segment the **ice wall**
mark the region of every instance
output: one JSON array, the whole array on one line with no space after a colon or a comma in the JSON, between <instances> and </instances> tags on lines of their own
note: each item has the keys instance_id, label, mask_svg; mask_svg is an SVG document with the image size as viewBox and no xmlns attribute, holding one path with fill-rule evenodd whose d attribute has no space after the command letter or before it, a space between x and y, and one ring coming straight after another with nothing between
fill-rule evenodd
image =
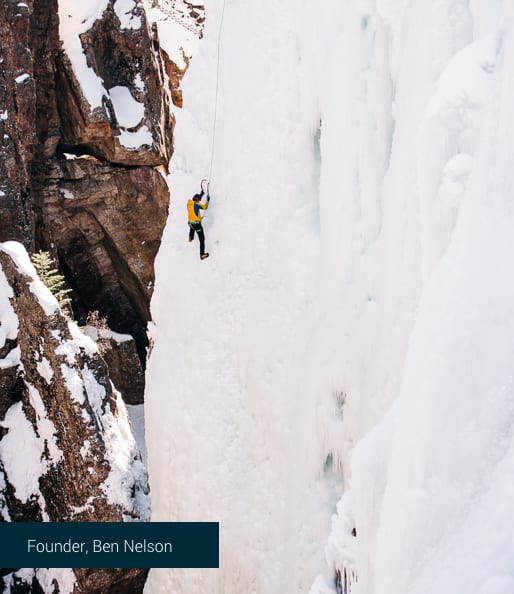
<instances>
[{"instance_id":1,"label":"ice wall","mask_svg":"<svg viewBox=\"0 0 514 594\"><path fill-rule=\"evenodd\" d=\"M313 577L323 564L322 543L328 533L330 516L336 501L337 463L326 440L328 416L337 425L335 393L341 386L329 376L321 383L314 377L316 345L324 344L323 320L319 320L318 297L321 268L319 180L320 159L316 69L320 62L302 44L298 15L293 2L247 2L227 3L220 52L219 96L212 181L212 199L205 223L209 260L200 262L197 243L187 243L186 201L209 173L220 2L208 4L206 36L192 63L184 89L184 111L177 115L177 151L170 180L173 208L157 266L158 281L153 305L155 346L149 365L147 397L147 433L154 519L220 520L222 570L218 571L153 571L148 587L149 592L308 592ZM328 342L323 351L332 358Z\"/></svg>"},{"instance_id":2,"label":"ice wall","mask_svg":"<svg viewBox=\"0 0 514 594\"><path fill-rule=\"evenodd\" d=\"M393 90L394 133L390 161L382 186L383 225L376 246L387 238L387 221L392 222L387 258L377 257L374 262L397 270L389 275L391 303L397 302L400 320L410 308L413 328L402 322L395 330L387 314L378 327L395 332L389 356L400 357L399 374L391 374L401 382L391 391L394 406L377 427L358 444L352 456L350 490L340 504L327 549L328 566L359 574L347 591L356 594L407 592L414 594L451 593L471 590L485 594L505 594L513 591L513 550L509 540L514 518L510 510L512 482L507 469L512 463L513 432L512 389L513 326L512 285L508 279L513 253L512 170L509 162L512 149L512 106L513 7L506 3L490 3L486 12L483 3L441 2L424 7L419 3L377 3L378 12L389 33L390 68ZM376 379L387 377L371 357L366 364L368 374ZM311 593L333 592L333 581L318 580ZM356 537L349 539L350 527L356 527ZM375 274L383 291L386 284ZM372 412L363 404L364 415Z\"/></svg>"},{"instance_id":3,"label":"ice wall","mask_svg":"<svg viewBox=\"0 0 514 594\"><path fill-rule=\"evenodd\" d=\"M149 362L146 404L149 463L154 520L219 520L221 524L221 569L217 571L152 571L146 592L307 593L318 572L317 591L332 591L334 566L346 563L339 544L358 528L348 558L359 573L358 591L366 594L404 591L420 578L419 592L434 592L435 556L412 577L444 535L461 499L471 497L491 451L501 461L510 427L508 365L511 355L510 283L499 293L500 279L508 277L511 226L509 149L512 78L509 73L511 8L506 3L450 0L428 3L389 0L340 2L227 0L219 48L217 37L223 2L208 2L206 31L184 84L184 110L177 115L177 147L169 180L174 204L157 264L157 282L153 305L155 347ZM205 223L209 260L200 262L197 243L187 243L185 202L208 173L213 155L212 200ZM347 492L330 540L325 571L323 550L343 481ZM220 55L217 124L212 145L218 50ZM448 569L445 593L458 591ZM482 421L487 427L471 450L470 445ZM350 479L349 452L358 441ZM465 564L457 543L452 560ZM471 531L470 514L463 517Z\"/></svg>"}]
</instances>

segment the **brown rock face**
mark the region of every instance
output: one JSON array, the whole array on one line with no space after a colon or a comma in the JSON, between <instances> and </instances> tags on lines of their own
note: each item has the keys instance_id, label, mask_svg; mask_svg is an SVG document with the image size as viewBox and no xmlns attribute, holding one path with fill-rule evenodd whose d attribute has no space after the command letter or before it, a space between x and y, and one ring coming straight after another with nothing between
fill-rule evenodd
<instances>
[{"instance_id":1,"label":"brown rock face","mask_svg":"<svg viewBox=\"0 0 514 594\"><path fill-rule=\"evenodd\" d=\"M167 186L157 167L164 173L173 151L174 118L171 112L171 102L181 105L180 81L184 72L175 65L160 47L157 30L148 24L141 4L136 1L132 12L134 29L121 23L116 12L116 0L110 0L103 14L78 38L89 68L96 77L103 95L100 105L91 105L59 39L58 0L43 2L26 1L27 7L13 0L7 0L0 5L0 60L0 133L4 135L0 157L0 241L18 239L29 249L47 249L56 258L73 291L73 305L76 316L82 323L88 311L97 310L106 317L114 330L134 335L143 367L147 348L146 330L154 281L153 265L168 212L169 194ZM90 159L65 160L64 153Z\"/></svg>"},{"instance_id":2,"label":"brown rock face","mask_svg":"<svg viewBox=\"0 0 514 594\"><path fill-rule=\"evenodd\" d=\"M111 338L104 348L102 355L107 364L110 376L113 382L122 395L124 402L131 405L143 404L144 398L144 374L135 345L134 340L119 342Z\"/></svg>"},{"instance_id":3,"label":"brown rock face","mask_svg":"<svg viewBox=\"0 0 514 594\"><path fill-rule=\"evenodd\" d=\"M90 337L98 344L100 352L108 367L111 380L120 392L125 403L132 405L142 404L144 399L144 374L133 338L129 334L115 334L107 328L88 325L84 329L85 334Z\"/></svg>"},{"instance_id":4,"label":"brown rock face","mask_svg":"<svg viewBox=\"0 0 514 594\"><path fill-rule=\"evenodd\" d=\"M38 242L56 255L74 291L73 308L82 322L88 311L98 310L115 330L134 335L143 366L146 358L146 325L150 318L149 305L154 283L154 263L168 211L169 193L163 178L153 167L160 166L166 168L172 152L172 135L174 120L170 110L170 95L165 90L164 64L156 34L148 26L144 12L139 5L133 12L141 26L137 29L122 29L114 8L111 1L102 16L80 39L89 65L102 82L106 92L102 106L90 106L64 52L57 53L56 95L62 135L58 151L98 157L98 161L53 159L43 184L41 209L38 213ZM123 128L114 92L121 89L134 105L140 105L144 115L134 128ZM136 133L144 128L153 140L134 149L123 146L120 135Z\"/></svg>"},{"instance_id":5,"label":"brown rock face","mask_svg":"<svg viewBox=\"0 0 514 594\"><path fill-rule=\"evenodd\" d=\"M54 160L48 178L48 184L43 193L43 206L40 214L45 244L56 254L74 292L73 307L79 320L84 323L88 312L97 310L106 317L111 328L135 337L142 361L145 357L146 325L150 318L149 305L154 283L154 263L168 211L168 188L162 176L156 169L148 167L120 168L88 158L68 159L61 157Z\"/></svg>"},{"instance_id":6,"label":"brown rock face","mask_svg":"<svg viewBox=\"0 0 514 594\"><path fill-rule=\"evenodd\" d=\"M0 3L0 214L0 240L15 239L22 241L27 247L34 247L34 213L35 195L34 188L38 186L34 173L41 158L53 155L60 137L54 90L52 86L55 53L60 47L58 28L57 0L51 0L35 3L31 0L21 3L14 0L6 0Z\"/></svg>"},{"instance_id":7,"label":"brown rock face","mask_svg":"<svg viewBox=\"0 0 514 594\"><path fill-rule=\"evenodd\" d=\"M127 517L146 519L146 512L137 501L144 500L148 489L146 476L135 442L126 460L120 460L116 445L118 439L124 439L128 421L120 396L113 390L106 365L93 343L63 317L55 305L50 312L47 305L52 299L43 286L38 287L20 266L21 259L0 250L0 275L12 289L11 312L3 302L3 329L8 338L1 346L2 364L0 368L0 482L4 487L0 492L0 519L4 521L120 521ZM75 572L77 583L76 592L117 592L118 583L143 583L145 574L143 570L77 570ZM21 460L13 454L15 444L22 436L26 446L29 441L31 445ZM20 478L17 468L21 463L32 477L30 481ZM107 440L101 430L104 425L111 426L111 434ZM16 317L18 330L13 333L14 324L9 321ZM113 475L121 479L113 483Z\"/></svg>"},{"instance_id":8,"label":"brown rock face","mask_svg":"<svg viewBox=\"0 0 514 594\"><path fill-rule=\"evenodd\" d=\"M0 134L2 139L0 153L0 233L3 237L7 233L14 239L30 244L33 218L29 202L30 194L30 172L36 140L35 120L36 94L32 59L29 42L31 1L27 2L29 8L17 8L17 2L6 0L0 4Z\"/></svg>"}]
</instances>

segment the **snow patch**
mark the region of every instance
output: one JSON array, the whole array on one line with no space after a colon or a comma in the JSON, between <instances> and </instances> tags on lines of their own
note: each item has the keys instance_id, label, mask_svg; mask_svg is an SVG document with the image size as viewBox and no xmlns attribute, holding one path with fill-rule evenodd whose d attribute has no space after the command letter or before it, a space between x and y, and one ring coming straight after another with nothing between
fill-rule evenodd
<instances>
[{"instance_id":1,"label":"snow patch","mask_svg":"<svg viewBox=\"0 0 514 594\"><path fill-rule=\"evenodd\" d=\"M105 388L99 384L93 372L86 366L82 369L82 377L89 402L99 421L102 415L102 404L105 398L106 394Z\"/></svg>"},{"instance_id":2,"label":"snow patch","mask_svg":"<svg viewBox=\"0 0 514 594\"><path fill-rule=\"evenodd\" d=\"M27 80L31 79L31 75L27 73L20 75L14 79L17 84L21 84Z\"/></svg>"},{"instance_id":3,"label":"snow patch","mask_svg":"<svg viewBox=\"0 0 514 594\"><path fill-rule=\"evenodd\" d=\"M21 351L19 346L17 346L8 353L6 357L0 360L0 369L5 369L16 366L20 365L21 359Z\"/></svg>"},{"instance_id":4,"label":"snow patch","mask_svg":"<svg viewBox=\"0 0 514 594\"><path fill-rule=\"evenodd\" d=\"M39 436L39 438L45 442L48 449L51 462L54 464L58 463L62 458L63 454L56 442L56 437L57 431L52 421L48 418L44 404L38 391L34 386L27 382L30 402L36 414L36 420Z\"/></svg>"},{"instance_id":5,"label":"snow patch","mask_svg":"<svg viewBox=\"0 0 514 594\"><path fill-rule=\"evenodd\" d=\"M62 196L66 199L75 199L75 195L69 190L65 188L62 188L59 190Z\"/></svg>"},{"instance_id":6,"label":"snow patch","mask_svg":"<svg viewBox=\"0 0 514 594\"><path fill-rule=\"evenodd\" d=\"M64 364L61 364L61 372L65 381L68 390L73 400L80 405L85 404L85 397L84 388L81 376L75 368L71 368Z\"/></svg>"},{"instance_id":7,"label":"snow patch","mask_svg":"<svg viewBox=\"0 0 514 594\"><path fill-rule=\"evenodd\" d=\"M128 128L136 127L144 116L145 108L143 103L141 103L134 98L128 88L124 86L117 86L110 89L109 92L116 116L118 122L121 127Z\"/></svg>"},{"instance_id":8,"label":"snow patch","mask_svg":"<svg viewBox=\"0 0 514 594\"><path fill-rule=\"evenodd\" d=\"M65 51L69 58L82 90L92 109L102 106L102 98L107 95L103 81L87 63L79 35L89 30L95 21L101 17L108 4L108 0L91 0L82 3L75 0L59 0L59 7L60 35Z\"/></svg>"},{"instance_id":9,"label":"snow patch","mask_svg":"<svg viewBox=\"0 0 514 594\"><path fill-rule=\"evenodd\" d=\"M51 331L51 334L54 339L59 342L61 341L61 331L56 329Z\"/></svg>"},{"instance_id":10,"label":"snow patch","mask_svg":"<svg viewBox=\"0 0 514 594\"><path fill-rule=\"evenodd\" d=\"M89 440L85 440L81 448L80 449L81 456L85 459L87 456L90 450L91 444Z\"/></svg>"},{"instance_id":11,"label":"snow patch","mask_svg":"<svg viewBox=\"0 0 514 594\"><path fill-rule=\"evenodd\" d=\"M35 433L32 425L26 417L22 407L22 403L18 402L10 407L0 425L8 431L0 441L0 456L9 481L13 485L18 499L25 503L32 496L39 493L39 478L47 471L47 464L44 458L44 443ZM23 444L23 463L19 462L20 444Z\"/></svg>"},{"instance_id":12,"label":"snow patch","mask_svg":"<svg viewBox=\"0 0 514 594\"><path fill-rule=\"evenodd\" d=\"M70 321L68 323L68 329L72 338L69 340L63 340L57 330L52 332L54 336L60 343L56 350L56 354L65 356L69 364L72 365L76 362L76 356L80 354L82 349L89 355L93 355L98 352L98 347L92 339L84 334L74 322Z\"/></svg>"},{"instance_id":13,"label":"snow patch","mask_svg":"<svg viewBox=\"0 0 514 594\"><path fill-rule=\"evenodd\" d=\"M158 26L160 42L163 48L178 67L183 69L188 65L183 56L190 58L198 51L199 45L199 36L170 17L170 12L166 6L155 6L152 0L145 0L144 4L147 17L150 22L156 22ZM184 11L188 12L188 7L184 5ZM208 25L211 22L207 20Z\"/></svg>"},{"instance_id":14,"label":"snow patch","mask_svg":"<svg viewBox=\"0 0 514 594\"><path fill-rule=\"evenodd\" d=\"M2 520L7 522L11 521L7 503L5 498L6 490L7 486L5 480L4 472L0 472L0 516Z\"/></svg>"},{"instance_id":15,"label":"snow patch","mask_svg":"<svg viewBox=\"0 0 514 594\"><path fill-rule=\"evenodd\" d=\"M84 334L96 342L100 339L106 339L113 340L118 343L128 342L134 340L131 335L127 334L118 333L110 329L106 328L97 328L90 325L86 325L83 329Z\"/></svg>"},{"instance_id":16,"label":"snow patch","mask_svg":"<svg viewBox=\"0 0 514 594\"><path fill-rule=\"evenodd\" d=\"M142 78L141 73L137 72L133 82L134 86L140 91L143 92L146 90L146 86Z\"/></svg>"},{"instance_id":17,"label":"snow patch","mask_svg":"<svg viewBox=\"0 0 514 594\"><path fill-rule=\"evenodd\" d=\"M34 280L30 284L30 290L36 297L39 303L43 309L46 315L51 316L60 308L57 301L50 291L39 278L26 250L21 243L10 241L1 244L0 249L11 256L19 272L28 276Z\"/></svg>"},{"instance_id":18,"label":"snow patch","mask_svg":"<svg viewBox=\"0 0 514 594\"><path fill-rule=\"evenodd\" d=\"M121 144L125 147L131 149L135 149L139 148L144 145L148 146L152 146L153 142L153 138L151 133L147 126L143 124L137 131L133 132L121 129L118 138Z\"/></svg>"},{"instance_id":19,"label":"snow patch","mask_svg":"<svg viewBox=\"0 0 514 594\"><path fill-rule=\"evenodd\" d=\"M40 568L35 570L37 578L44 592L54 592L55 588L54 583L54 579L59 584L59 594L72 594L75 590L76 578L72 569L67 569L61 568L57 569L53 568L48 569L44 568Z\"/></svg>"},{"instance_id":20,"label":"snow patch","mask_svg":"<svg viewBox=\"0 0 514 594\"><path fill-rule=\"evenodd\" d=\"M138 29L142 26L142 22L141 18L133 14L136 7L136 2L133 0L115 0L114 9L123 29Z\"/></svg>"}]
</instances>

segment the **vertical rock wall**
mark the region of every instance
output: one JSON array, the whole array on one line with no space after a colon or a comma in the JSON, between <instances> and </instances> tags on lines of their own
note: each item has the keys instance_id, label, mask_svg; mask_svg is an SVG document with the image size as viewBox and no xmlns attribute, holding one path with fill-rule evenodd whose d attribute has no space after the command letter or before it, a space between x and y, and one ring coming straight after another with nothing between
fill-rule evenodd
<instances>
[{"instance_id":1,"label":"vertical rock wall","mask_svg":"<svg viewBox=\"0 0 514 594\"><path fill-rule=\"evenodd\" d=\"M8 242L0 245L0 445L0 521L116 521L148 519L149 506L147 476L131 431L125 407L118 392L113 388L106 365L99 353L96 344L63 316L55 299L37 277L20 243ZM98 570L74 569L74 592L99 592L140 591L146 575L146 570ZM4 588L30 584L30 592L47 591L42 585L43 577L24 569L22 574L11 574L4 578ZM57 572L53 578L63 587L64 574Z\"/></svg>"},{"instance_id":2,"label":"vertical rock wall","mask_svg":"<svg viewBox=\"0 0 514 594\"><path fill-rule=\"evenodd\" d=\"M0 165L0 241L19 240L29 249L46 249L55 257L73 290L73 309L78 320L83 323L89 311L98 310L114 330L134 336L143 366L147 347L146 326L150 318L149 305L154 283L154 263L168 211L169 191L163 177L172 154L174 118L171 109L172 100L181 103L179 84L184 71L174 65L160 47L157 29L148 23L142 5L136 1L130 14L121 14L114 0L106 0L105 8L84 32L76 31L77 42L87 65L85 74L98 84L102 98L96 103L91 100L90 81L84 82L84 73L77 68L76 57L59 37L58 1L20 3L8 0L0 8L0 60L0 132L3 136ZM73 8L66 10L60 28L73 27L65 20L73 18Z\"/></svg>"},{"instance_id":3,"label":"vertical rock wall","mask_svg":"<svg viewBox=\"0 0 514 594\"><path fill-rule=\"evenodd\" d=\"M25 6L19 6L15 0L7 0L0 4L0 132L1 139L0 154L0 239L18 239L30 247L33 237L33 209L30 201L31 195L31 169L36 143L36 90L34 78L34 64L30 46L30 24L33 1L29 0Z\"/></svg>"},{"instance_id":4,"label":"vertical rock wall","mask_svg":"<svg viewBox=\"0 0 514 594\"><path fill-rule=\"evenodd\" d=\"M140 363L145 363L147 340L146 331L154 282L154 264L168 212L169 191L164 177L173 151L174 119L170 105L181 103L180 80L186 70L175 66L160 46L157 29L148 22L140 0L127 13L127 3L107 0L85 29L77 15L92 6L55 0L4 0L0 4L0 240L0 278L0 521L116 521L148 519L149 509L147 477L131 433L125 407L111 380L117 381L133 403L141 402L145 382ZM0 569L5 592L69 592L91 594L142 592L147 570L88 570ZM109 344L102 350L60 312L56 302L38 279L22 246L32 252L43 248L53 255L72 290L74 318L82 324L93 310L124 337L118 341L116 333L106 330ZM91 86L84 76L101 90L98 101L91 100ZM70 32L74 35L78 53L69 49ZM134 361L135 349L127 334L135 339L140 360ZM77 68L77 55L84 64Z\"/></svg>"}]
</instances>

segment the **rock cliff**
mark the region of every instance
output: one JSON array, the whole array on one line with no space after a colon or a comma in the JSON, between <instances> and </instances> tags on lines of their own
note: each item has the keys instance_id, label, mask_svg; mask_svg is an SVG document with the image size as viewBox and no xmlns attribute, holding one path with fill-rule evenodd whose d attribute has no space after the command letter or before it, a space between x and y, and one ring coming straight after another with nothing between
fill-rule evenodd
<instances>
[{"instance_id":1,"label":"rock cliff","mask_svg":"<svg viewBox=\"0 0 514 594\"><path fill-rule=\"evenodd\" d=\"M131 404L142 403L150 305L154 282L154 264L168 212L169 192L165 176L173 152L174 106L182 106L180 83L189 59L176 65L160 44L158 25L149 21L141 0L103 0L93 3L70 0L5 0L0 5L0 243L0 299L0 521L119 521L148 518L149 508L147 479L120 394ZM0 571L7 592L141 593L147 572L142 570L4 570ZM105 319L108 327L83 332L61 313L55 300L37 278L26 252L48 250L71 288L73 319L83 326L92 312ZM175 18L180 4L181 18L190 19L200 37L204 10L181 0L151 2L163 19Z\"/></svg>"},{"instance_id":2,"label":"rock cliff","mask_svg":"<svg viewBox=\"0 0 514 594\"><path fill-rule=\"evenodd\" d=\"M0 8L0 132L3 137L0 164L0 241L19 240L29 249L46 249L54 255L73 290L73 310L82 323L89 311L98 310L114 330L134 336L143 366L147 344L146 329L154 280L153 265L168 212L169 192L164 178L173 150L173 102L181 106L180 80L186 70L174 64L161 47L157 27L148 22L141 3L106 0L95 11L66 0L60 0L61 24L57 0L43 2L6 0ZM185 4L186 8L200 19L199 9Z\"/></svg>"},{"instance_id":3,"label":"rock cliff","mask_svg":"<svg viewBox=\"0 0 514 594\"><path fill-rule=\"evenodd\" d=\"M113 388L106 365L98 351L98 346L62 314L54 297L38 278L23 247L17 242L5 242L0 248L0 415L0 520L5 521L120 521L127 519L148 519L149 508L147 476L131 431L125 406L119 393ZM117 571L75 569L73 578L75 582L74 592L116 592L120 583L144 583L144 570ZM7 575L3 584L15 586L21 575ZM64 577L57 572L53 577L58 583ZM39 582L36 571L28 577ZM28 571L24 570L23 581L27 582Z\"/></svg>"},{"instance_id":4,"label":"rock cliff","mask_svg":"<svg viewBox=\"0 0 514 594\"><path fill-rule=\"evenodd\" d=\"M103 12L87 16L73 8L62 12L62 18L71 21L61 23L62 48L55 55L54 79L55 111L60 123L60 134L54 155L42 161L43 167L37 180L40 190L36 207L36 238L38 246L46 248L56 256L73 290L73 308L82 322L88 311L99 310L114 330L129 333L135 337L141 359L144 364L149 306L154 280L153 262L158 249L168 210L169 192L161 173L165 171L172 153L174 119L171 112L171 95L156 30L150 28L141 4L133 3L129 14L121 13L115 1L107 1Z\"/></svg>"}]
</instances>

